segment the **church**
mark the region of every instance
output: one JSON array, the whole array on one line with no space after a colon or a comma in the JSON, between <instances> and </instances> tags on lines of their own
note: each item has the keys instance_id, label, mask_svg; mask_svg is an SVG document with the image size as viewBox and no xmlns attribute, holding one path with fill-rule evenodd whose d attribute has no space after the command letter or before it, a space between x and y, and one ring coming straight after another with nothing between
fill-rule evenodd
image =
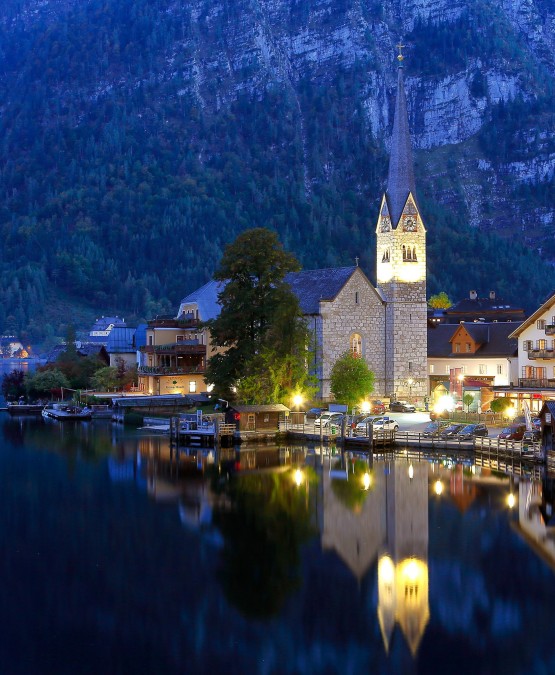
<instances>
[{"instance_id":1,"label":"church","mask_svg":"<svg viewBox=\"0 0 555 675\"><path fill-rule=\"evenodd\" d=\"M372 284L362 269L358 266L303 271L289 274L286 279L299 299L301 309L312 334L316 357L314 368L319 384L319 395L324 400L330 400L330 374L335 361L348 350L365 360L375 375L374 395L395 398L423 399L427 392L426 232L416 199L413 161L403 77L403 56L399 54L396 103L386 192L382 196L376 227L376 287ZM185 320L201 323L216 317L219 310L217 298L220 287L213 280L181 300L176 322ZM157 374L156 369L159 365L155 349L150 351L146 348L152 372L142 382L143 388L154 393L184 393L207 390L200 372L198 380L182 381L178 373ZM208 335L195 337L205 348L204 363L214 352ZM149 322L148 345L160 345L160 335L156 338L156 322ZM166 348L162 356L171 369L171 355ZM174 384L165 386L161 379L165 377ZM181 335L181 352L186 346Z\"/></svg>"}]
</instances>

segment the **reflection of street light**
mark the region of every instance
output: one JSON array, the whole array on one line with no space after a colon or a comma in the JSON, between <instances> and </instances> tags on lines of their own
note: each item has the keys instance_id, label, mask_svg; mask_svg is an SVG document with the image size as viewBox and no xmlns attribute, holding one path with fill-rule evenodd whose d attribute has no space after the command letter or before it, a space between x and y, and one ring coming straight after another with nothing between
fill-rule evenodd
<instances>
[{"instance_id":1,"label":"reflection of street light","mask_svg":"<svg viewBox=\"0 0 555 675\"><path fill-rule=\"evenodd\" d=\"M441 496L443 492L444 487L443 484L439 478L434 484L434 491L437 496Z\"/></svg>"},{"instance_id":2,"label":"reflection of street light","mask_svg":"<svg viewBox=\"0 0 555 675\"><path fill-rule=\"evenodd\" d=\"M412 480L414 475L414 471L412 463L409 464L408 473L409 479Z\"/></svg>"},{"instance_id":3,"label":"reflection of street light","mask_svg":"<svg viewBox=\"0 0 555 675\"><path fill-rule=\"evenodd\" d=\"M367 491L370 487L371 483L371 477L369 473L365 472L362 479L363 483L363 489Z\"/></svg>"},{"instance_id":4,"label":"reflection of street light","mask_svg":"<svg viewBox=\"0 0 555 675\"><path fill-rule=\"evenodd\" d=\"M296 469L294 473L294 481L297 487L300 487L304 480L304 475L301 469Z\"/></svg>"},{"instance_id":5,"label":"reflection of street light","mask_svg":"<svg viewBox=\"0 0 555 675\"><path fill-rule=\"evenodd\" d=\"M515 495L512 491L507 497L507 504L510 509L514 508L514 507L516 503L516 499Z\"/></svg>"}]
</instances>

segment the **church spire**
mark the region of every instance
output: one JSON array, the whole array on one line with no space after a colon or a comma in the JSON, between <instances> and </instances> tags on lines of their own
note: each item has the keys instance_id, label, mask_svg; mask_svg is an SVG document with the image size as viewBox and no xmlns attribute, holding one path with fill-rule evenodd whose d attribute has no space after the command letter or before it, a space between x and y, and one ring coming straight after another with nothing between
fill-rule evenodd
<instances>
[{"instance_id":1,"label":"church spire","mask_svg":"<svg viewBox=\"0 0 555 675\"><path fill-rule=\"evenodd\" d=\"M411 142L408 119L407 106L403 78L403 60L402 49L404 45L398 44L399 52L398 58L399 62L398 75L397 94L391 148L389 170L386 192L386 196L393 228L397 226L410 191L415 198L415 185Z\"/></svg>"}]
</instances>

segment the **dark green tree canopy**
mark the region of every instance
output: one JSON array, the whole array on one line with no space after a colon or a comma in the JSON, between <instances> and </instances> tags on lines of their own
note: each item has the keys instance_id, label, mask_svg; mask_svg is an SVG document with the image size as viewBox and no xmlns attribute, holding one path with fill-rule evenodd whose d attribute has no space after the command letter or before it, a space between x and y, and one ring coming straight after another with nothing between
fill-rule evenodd
<instances>
[{"instance_id":1,"label":"dark green tree canopy","mask_svg":"<svg viewBox=\"0 0 555 675\"><path fill-rule=\"evenodd\" d=\"M223 353L217 354L209 360L206 380L215 384L217 391L228 396L240 379L257 378L248 382L246 399L267 399L275 389L278 377L277 390L294 386L301 371L306 375L306 368L299 368L299 359L306 359L307 332L297 298L284 279L287 273L298 270L300 266L294 256L284 250L276 234L269 230L258 228L243 232L226 250L214 278L226 284L218 296L221 308L220 315L208 323L214 344L228 349ZM263 385L263 391L255 391L256 379Z\"/></svg>"}]
</instances>

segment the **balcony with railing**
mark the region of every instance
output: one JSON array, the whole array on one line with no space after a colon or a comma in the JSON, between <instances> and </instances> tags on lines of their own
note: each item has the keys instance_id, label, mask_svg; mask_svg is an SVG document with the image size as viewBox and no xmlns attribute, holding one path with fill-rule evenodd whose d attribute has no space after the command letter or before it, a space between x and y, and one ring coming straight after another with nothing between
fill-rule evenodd
<instances>
[{"instance_id":1,"label":"balcony with railing","mask_svg":"<svg viewBox=\"0 0 555 675\"><path fill-rule=\"evenodd\" d=\"M199 327L200 323L198 319L192 318L182 318L178 319L174 317L157 317L147 322L148 328L164 328L187 329L194 329Z\"/></svg>"},{"instance_id":2,"label":"balcony with railing","mask_svg":"<svg viewBox=\"0 0 555 675\"><path fill-rule=\"evenodd\" d=\"M526 388L551 389L555 389L555 379L547 379L525 378L519 378L519 387Z\"/></svg>"},{"instance_id":3,"label":"balcony with railing","mask_svg":"<svg viewBox=\"0 0 555 675\"><path fill-rule=\"evenodd\" d=\"M204 374L205 370L204 364L197 364L199 365L185 366L172 365L166 366L139 366L138 371L138 375L185 375Z\"/></svg>"},{"instance_id":4,"label":"balcony with railing","mask_svg":"<svg viewBox=\"0 0 555 675\"><path fill-rule=\"evenodd\" d=\"M202 355L206 353L206 345L200 343L199 340L183 340L185 341L176 342L160 345L148 345L141 348L141 352L146 354L175 355Z\"/></svg>"},{"instance_id":5,"label":"balcony with railing","mask_svg":"<svg viewBox=\"0 0 555 675\"><path fill-rule=\"evenodd\" d=\"M528 360L545 359L549 359L547 360L555 359L555 351L552 349L548 349L546 348L542 349L536 348L536 349L532 348L528 350Z\"/></svg>"}]
</instances>

